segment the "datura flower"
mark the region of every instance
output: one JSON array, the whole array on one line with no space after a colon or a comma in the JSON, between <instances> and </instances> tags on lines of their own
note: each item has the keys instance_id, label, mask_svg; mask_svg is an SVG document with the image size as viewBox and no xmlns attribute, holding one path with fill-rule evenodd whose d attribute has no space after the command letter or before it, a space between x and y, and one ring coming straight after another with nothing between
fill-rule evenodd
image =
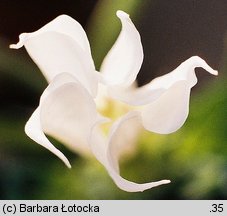
<instances>
[{"instance_id":1,"label":"datura flower","mask_svg":"<svg viewBox=\"0 0 227 216\"><path fill-rule=\"evenodd\" d=\"M140 35L127 13L117 10L117 16L122 24L122 29L115 43L104 59L99 73L95 69L90 47L86 33L78 22L66 15L59 16L39 30L32 33L24 33L19 36L19 42L9 47L16 49L24 47L45 76L49 84L41 96L39 105L26 124L25 129L26 134L32 139L55 154L70 168L70 163L64 155L48 140L45 133L59 140L71 149L82 154L93 153L97 160L101 162L118 187L129 192L143 191L150 188L169 183L169 180L164 180L142 184L131 182L120 176L118 161L120 155L125 147L130 149L130 145L135 141L138 132L142 127L149 131L161 134L168 134L177 130L184 124L189 112L189 100L191 88L198 82L194 71L195 67L201 67L215 76L219 73L214 70L200 57L194 56L185 61L174 70L166 75L157 78L139 89L135 85L135 81L143 60L143 50ZM113 117L114 122L107 133L104 125L110 121L110 117ZM123 116L115 116L119 114Z\"/></svg>"}]
</instances>

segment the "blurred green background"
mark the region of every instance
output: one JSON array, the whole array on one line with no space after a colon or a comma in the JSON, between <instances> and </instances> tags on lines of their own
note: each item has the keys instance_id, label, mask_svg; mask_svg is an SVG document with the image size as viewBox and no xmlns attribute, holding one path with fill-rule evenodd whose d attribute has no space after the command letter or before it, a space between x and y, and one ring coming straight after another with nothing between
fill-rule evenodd
<instances>
[{"instance_id":1,"label":"blurred green background","mask_svg":"<svg viewBox=\"0 0 227 216\"><path fill-rule=\"evenodd\" d=\"M226 77L227 69L227 39L226 35L227 25L226 0L195 1L141 0L103 0L97 1L93 0L31 1L21 0L20 4L12 1L2 0L0 4L0 157L0 199L227 199L227 81ZM140 85L147 83L153 78L169 72L190 56L197 55L203 58L215 69L219 69L219 77L214 77L197 68L199 80L198 84L192 91L189 117L186 123L178 132L168 135L159 135L152 133L144 132L138 143L136 154L122 161L121 165L122 175L127 178L139 182L144 182L163 179L170 179L173 183L148 190L142 193L129 193L119 190L112 181L103 167L94 159L86 159L74 154L55 141L56 145L64 152L72 164L72 170L67 169L62 162L51 153L28 138L24 132L24 125L38 104L40 96L47 84L39 70L30 58L24 49L16 50L9 50L9 44L17 42L20 32L30 32L36 30L60 14L65 13L79 21L87 31L96 65L98 69L102 59L113 43L120 30L120 23L114 14L119 8L129 13L141 35L144 48L145 58L138 80Z\"/></svg>"}]
</instances>

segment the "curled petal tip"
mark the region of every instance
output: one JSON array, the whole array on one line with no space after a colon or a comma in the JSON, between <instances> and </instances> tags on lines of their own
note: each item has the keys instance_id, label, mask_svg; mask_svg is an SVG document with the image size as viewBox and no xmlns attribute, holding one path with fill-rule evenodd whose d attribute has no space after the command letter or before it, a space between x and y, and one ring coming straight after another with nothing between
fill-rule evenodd
<instances>
[{"instance_id":1,"label":"curled petal tip","mask_svg":"<svg viewBox=\"0 0 227 216\"><path fill-rule=\"evenodd\" d=\"M196 68L198 65L198 67L202 67L203 68L208 72L213 75L217 75L216 76L218 75L218 71L211 68L207 63L207 62L198 56L193 56L190 58L188 59L191 60L196 64Z\"/></svg>"},{"instance_id":2,"label":"curled petal tip","mask_svg":"<svg viewBox=\"0 0 227 216\"><path fill-rule=\"evenodd\" d=\"M16 49L16 44L10 44L9 47L11 49Z\"/></svg>"},{"instance_id":3,"label":"curled petal tip","mask_svg":"<svg viewBox=\"0 0 227 216\"><path fill-rule=\"evenodd\" d=\"M213 68L207 67L205 68L204 66L205 71L206 70L211 74L217 76L218 75L218 71L216 70L211 69Z\"/></svg>"},{"instance_id":4,"label":"curled petal tip","mask_svg":"<svg viewBox=\"0 0 227 216\"><path fill-rule=\"evenodd\" d=\"M10 44L9 47L11 49L18 49L22 47L23 45L23 44L19 42L16 44Z\"/></svg>"},{"instance_id":5,"label":"curled petal tip","mask_svg":"<svg viewBox=\"0 0 227 216\"><path fill-rule=\"evenodd\" d=\"M69 161L68 160L63 154L61 155L61 154L57 155L67 167L67 168L71 169L72 167ZM63 156L62 156L63 155Z\"/></svg>"},{"instance_id":6,"label":"curled petal tip","mask_svg":"<svg viewBox=\"0 0 227 216\"><path fill-rule=\"evenodd\" d=\"M162 180L163 185L164 184L168 184L172 182L169 180Z\"/></svg>"},{"instance_id":7,"label":"curled petal tip","mask_svg":"<svg viewBox=\"0 0 227 216\"><path fill-rule=\"evenodd\" d=\"M169 180L161 180L159 181L150 183L151 186L146 188L144 188L140 190L137 190L141 192L142 192L148 189L150 189L154 187L156 187L162 185L171 183L171 181ZM136 192L135 190L134 192Z\"/></svg>"},{"instance_id":8,"label":"curled petal tip","mask_svg":"<svg viewBox=\"0 0 227 216\"><path fill-rule=\"evenodd\" d=\"M59 19L63 18L67 18L68 20L68 18L71 19L73 19L71 17L65 14L62 14L60 15L56 18L61 18Z\"/></svg>"},{"instance_id":9,"label":"curled petal tip","mask_svg":"<svg viewBox=\"0 0 227 216\"><path fill-rule=\"evenodd\" d=\"M216 76L218 75L218 71L217 70L213 70L212 74Z\"/></svg>"},{"instance_id":10,"label":"curled petal tip","mask_svg":"<svg viewBox=\"0 0 227 216\"><path fill-rule=\"evenodd\" d=\"M27 34L25 33L21 33L23 34L19 35L19 42L16 44L12 44L8 47L11 49L18 49L22 47L23 45L24 47L24 44L26 37Z\"/></svg>"},{"instance_id":11,"label":"curled petal tip","mask_svg":"<svg viewBox=\"0 0 227 216\"><path fill-rule=\"evenodd\" d=\"M118 10L116 13L117 17L122 18L129 18L129 15L123 11L122 10Z\"/></svg>"},{"instance_id":12,"label":"curled petal tip","mask_svg":"<svg viewBox=\"0 0 227 216\"><path fill-rule=\"evenodd\" d=\"M66 165L70 170L72 168L70 163L67 161Z\"/></svg>"},{"instance_id":13,"label":"curled petal tip","mask_svg":"<svg viewBox=\"0 0 227 216\"><path fill-rule=\"evenodd\" d=\"M68 160L62 152L52 145L52 144L47 138L44 133L41 125L40 116L40 107L38 107L33 113L29 120L27 122L24 129L26 134L26 135L39 144L47 149L53 153L63 161L65 165L69 168L71 168L71 166Z\"/></svg>"}]
</instances>

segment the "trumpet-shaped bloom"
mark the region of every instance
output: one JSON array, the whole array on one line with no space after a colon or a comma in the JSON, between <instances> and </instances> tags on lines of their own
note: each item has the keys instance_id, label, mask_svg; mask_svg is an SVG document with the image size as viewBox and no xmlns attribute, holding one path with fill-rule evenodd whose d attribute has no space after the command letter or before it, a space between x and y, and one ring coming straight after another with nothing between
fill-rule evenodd
<instances>
[{"instance_id":1,"label":"trumpet-shaped bloom","mask_svg":"<svg viewBox=\"0 0 227 216\"><path fill-rule=\"evenodd\" d=\"M184 124L189 112L189 101L191 88L198 82L194 71L195 67L201 67L213 75L217 75L217 71L213 70L201 57L194 56L185 61L170 73L155 79L143 87L135 88L134 82L140 69L143 59L143 50L139 33L127 13L118 10L117 15L123 25L117 40L104 59L99 74L95 69L87 36L80 24L69 16L61 15L34 33L22 33L18 43L9 47L17 49L24 46L31 57L45 76L49 84L41 96L39 105L26 124L25 131L29 137L55 154L70 168L70 163L64 155L48 139L45 134L51 135L64 143L72 150L83 154L93 153L97 159L101 162L119 188L131 192L141 191L170 182L168 179L149 183L140 184L129 181L120 176L118 161L123 149L130 149L136 139L137 135L141 128L161 134L167 134L176 131ZM110 120L108 113L112 113L115 121L110 128L107 136L102 130L102 125ZM119 113L123 114L120 118L115 118Z\"/></svg>"}]
</instances>

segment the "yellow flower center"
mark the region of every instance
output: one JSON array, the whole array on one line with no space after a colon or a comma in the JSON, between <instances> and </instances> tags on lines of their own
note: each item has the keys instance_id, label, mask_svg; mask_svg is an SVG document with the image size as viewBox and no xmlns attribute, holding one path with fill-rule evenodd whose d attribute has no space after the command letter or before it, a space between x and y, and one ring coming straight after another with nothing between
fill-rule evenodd
<instances>
[{"instance_id":1,"label":"yellow flower center","mask_svg":"<svg viewBox=\"0 0 227 216\"><path fill-rule=\"evenodd\" d=\"M98 93L99 93L97 98L95 100L98 112L103 116L108 118L113 121L114 121L125 114L131 110L132 110L132 107L122 102L115 100L112 98L108 97L106 89L104 86L101 86ZM105 133L106 134L112 124L112 122L107 122L109 123L104 123L102 126L102 128Z\"/></svg>"}]
</instances>

